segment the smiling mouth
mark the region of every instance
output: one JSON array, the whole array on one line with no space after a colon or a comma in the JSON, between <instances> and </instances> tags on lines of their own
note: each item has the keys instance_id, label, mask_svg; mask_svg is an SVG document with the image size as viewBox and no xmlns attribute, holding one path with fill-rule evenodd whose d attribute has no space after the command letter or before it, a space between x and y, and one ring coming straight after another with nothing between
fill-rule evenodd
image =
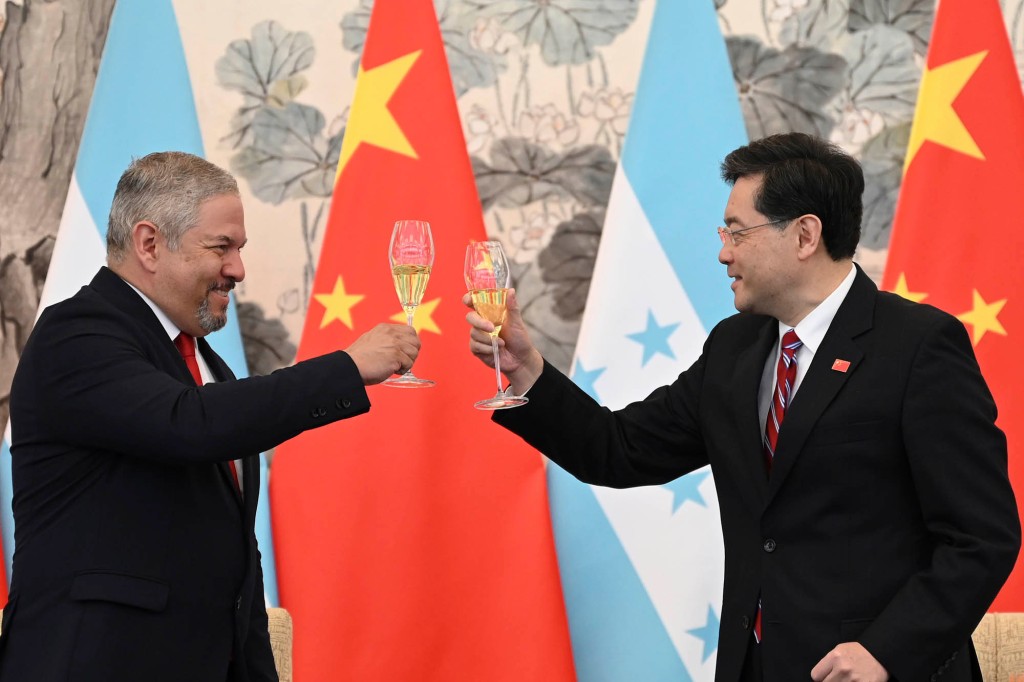
<instances>
[{"instance_id":1,"label":"smiling mouth","mask_svg":"<svg viewBox=\"0 0 1024 682\"><path fill-rule=\"evenodd\" d=\"M230 292L235 287L235 283L231 281L226 282L216 283L208 286L208 293L216 293L216 294L226 298L229 296Z\"/></svg>"}]
</instances>

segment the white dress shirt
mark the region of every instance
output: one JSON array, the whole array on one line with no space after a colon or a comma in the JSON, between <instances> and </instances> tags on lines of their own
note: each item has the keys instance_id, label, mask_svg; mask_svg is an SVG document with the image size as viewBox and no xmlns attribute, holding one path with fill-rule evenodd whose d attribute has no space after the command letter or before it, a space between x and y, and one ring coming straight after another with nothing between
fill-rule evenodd
<instances>
[{"instance_id":1,"label":"white dress shirt","mask_svg":"<svg viewBox=\"0 0 1024 682\"><path fill-rule=\"evenodd\" d=\"M780 340L783 334L790 329L794 329L802 344L796 353L797 370L794 384L791 388L790 401L793 400L799 387L839 308L852 287L856 274L856 269L852 264L850 272L831 294L794 327L778 322L778 335L773 352L769 354L764 367L758 395L758 403L761 431L764 432L765 425L775 387L778 361L781 353Z\"/></svg>"}]
</instances>

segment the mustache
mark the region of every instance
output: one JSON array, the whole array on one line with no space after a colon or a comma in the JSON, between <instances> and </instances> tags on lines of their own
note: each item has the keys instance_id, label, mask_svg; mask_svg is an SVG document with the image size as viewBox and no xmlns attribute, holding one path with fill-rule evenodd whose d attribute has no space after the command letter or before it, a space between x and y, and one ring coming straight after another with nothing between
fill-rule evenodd
<instances>
[{"instance_id":1,"label":"mustache","mask_svg":"<svg viewBox=\"0 0 1024 682\"><path fill-rule=\"evenodd\" d=\"M217 290L231 292L235 287L235 282L232 280L226 280L228 281L213 283L208 286L208 293Z\"/></svg>"}]
</instances>

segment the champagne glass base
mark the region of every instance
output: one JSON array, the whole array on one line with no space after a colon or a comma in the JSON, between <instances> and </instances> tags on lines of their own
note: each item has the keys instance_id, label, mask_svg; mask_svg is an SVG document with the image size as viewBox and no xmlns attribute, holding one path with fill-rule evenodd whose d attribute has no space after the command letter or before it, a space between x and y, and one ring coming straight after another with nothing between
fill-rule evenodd
<instances>
[{"instance_id":1,"label":"champagne glass base","mask_svg":"<svg viewBox=\"0 0 1024 682\"><path fill-rule=\"evenodd\" d=\"M474 407L481 410L493 410L506 409L521 406L529 403L528 398L521 396L509 396L499 393L491 398L479 401L474 404Z\"/></svg>"},{"instance_id":2,"label":"champagne glass base","mask_svg":"<svg viewBox=\"0 0 1024 682\"><path fill-rule=\"evenodd\" d=\"M409 372L405 374L391 377L382 382L381 385L397 388L426 388L435 386L435 381L418 377Z\"/></svg>"}]
</instances>

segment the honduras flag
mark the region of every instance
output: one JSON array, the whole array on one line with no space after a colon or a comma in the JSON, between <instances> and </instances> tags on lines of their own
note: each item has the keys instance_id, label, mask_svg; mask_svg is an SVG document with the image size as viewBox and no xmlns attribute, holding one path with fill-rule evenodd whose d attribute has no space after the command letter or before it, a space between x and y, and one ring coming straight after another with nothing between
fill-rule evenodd
<instances>
[{"instance_id":1,"label":"honduras flag","mask_svg":"<svg viewBox=\"0 0 1024 682\"><path fill-rule=\"evenodd\" d=\"M716 258L721 244L714 228L721 223L729 189L719 178L719 165L726 154L747 141L728 57L712 1L658 0L622 158L616 174L574 362L572 379L595 399L614 409L645 397L652 389L670 382L697 358L710 327L734 311L725 271ZM578 679L583 682L712 680L715 668L724 558L715 485L707 467L663 486L616 490L583 485L553 464L549 469L549 494Z\"/></svg>"},{"instance_id":2,"label":"honduras flag","mask_svg":"<svg viewBox=\"0 0 1024 682\"><path fill-rule=\"evenodd\" d=\"M118 0L113 12L94 91L40 303L39 310L68 297L89 281L104 262L107 217L118 178L133 159L155 151L178 150L202 156L204 152L180 33L171 0ZM278 602L270 528L265 457L261 457L261 485L256 524L268 604L276 606ZM9 447L11 433L8 425L0 452L0 526L8 578L15 546L12 512L11 465ZM211 345L239 378L248 375L233 299L226 328L210 336ZM142 34L146 38L141 49L137 38Z\"/></svg>"}]
</instances>

